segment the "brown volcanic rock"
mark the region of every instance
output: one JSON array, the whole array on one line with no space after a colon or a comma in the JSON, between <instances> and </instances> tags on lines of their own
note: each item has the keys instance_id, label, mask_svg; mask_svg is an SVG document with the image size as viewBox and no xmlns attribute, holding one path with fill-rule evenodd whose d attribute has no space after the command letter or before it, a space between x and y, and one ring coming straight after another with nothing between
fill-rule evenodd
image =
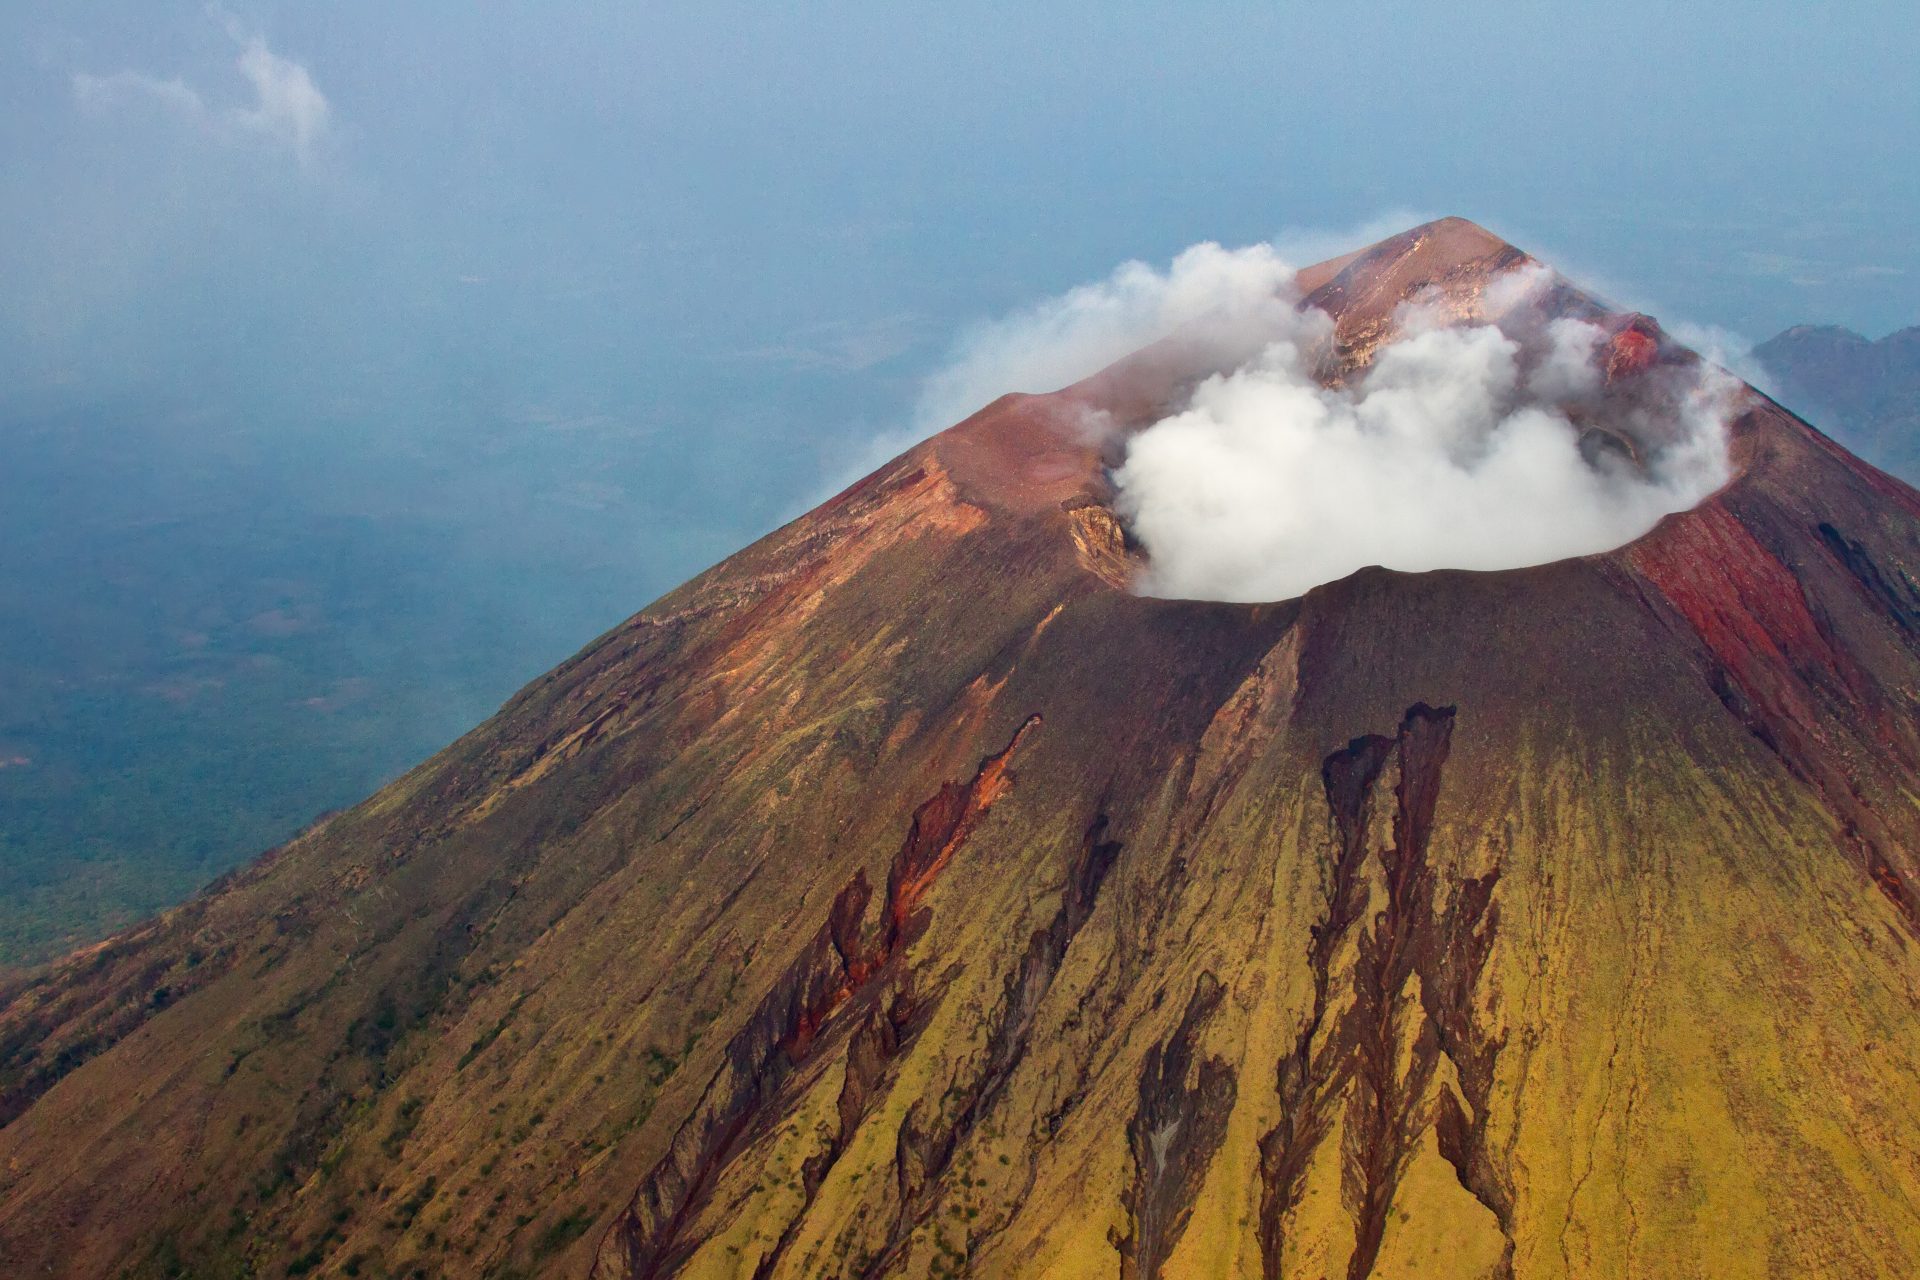
<instances>
[{"instance_id":1,"label":"brown volcanic rock","mask_svg":"<svg viewBox=\"0 0 1920 1280\"><path fill-rule=\"evenodd\" d=\"M1920 1265L1919 811L1920 499L1755 394L1736 423L1736 480L1621 551L1504 573L1365 571L1289 602L1247 606L1134 597L1084 411L1143 422L1199 373L1173 343L1054 396L1008 396L655 604L525 690L484 726L381 793L166 917L15 983L0 1014L0 1272L23 1275L1172 1276L1912 1275ZM1402 300L1429 289L1461 317L1524 255L1471 224L1449 219L1303 274L1302 286L1338 319L1329 377L1369 359ZM1611 324L1622 386L1681 353L1648 324L1559 288L1543 305Z\"/></svg>"}]
</instances>

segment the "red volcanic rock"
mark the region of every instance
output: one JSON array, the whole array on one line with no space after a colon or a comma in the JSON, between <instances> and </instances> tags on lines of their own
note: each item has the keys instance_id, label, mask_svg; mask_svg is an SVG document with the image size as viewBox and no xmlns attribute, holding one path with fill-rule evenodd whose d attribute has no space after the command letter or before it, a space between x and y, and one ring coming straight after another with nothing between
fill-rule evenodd
<instances>
[{"instance_id":1,"label":"red volcanic rock","mask_svg":"<svg viewBox=\"0 0 1920 1280\"><path fill-rule=\"evenodd\" d=\"M1644 372L1658 360L1661 350L1662 334L1656 322L1650 317L1637 313L1623 318L1610 334L1606 342L1603 365L1606 381L1611 384Z\"/></svg>"}]
</instances>

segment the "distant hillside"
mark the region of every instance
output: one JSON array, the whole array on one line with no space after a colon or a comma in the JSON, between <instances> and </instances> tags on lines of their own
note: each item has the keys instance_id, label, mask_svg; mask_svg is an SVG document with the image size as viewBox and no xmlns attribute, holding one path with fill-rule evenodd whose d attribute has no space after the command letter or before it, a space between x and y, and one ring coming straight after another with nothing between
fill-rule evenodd
<instances>
[{"instance_id":1,"label":"distant hillside","mask_svg":"<svg viewBox=\"0 0 1920 1280\"><path fill-rule=\"evenodd\" d=\"M1910 481L1920 477L1920 326L1906 328L1874 341L1844 327L1805 325L1790 328L1754 349L1754 354L1778 384L1782 400L1862 456Z\"/></svg>"}]
</instances>

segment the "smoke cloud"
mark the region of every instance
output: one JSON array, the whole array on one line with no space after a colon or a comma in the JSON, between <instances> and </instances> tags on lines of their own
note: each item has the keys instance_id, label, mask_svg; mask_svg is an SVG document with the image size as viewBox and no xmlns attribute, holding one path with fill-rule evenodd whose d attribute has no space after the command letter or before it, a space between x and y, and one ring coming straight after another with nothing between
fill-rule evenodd
<instances>
[{"instance_id":1,"label":"smoke cloud","mask_svg":"<svg viewBox=\"0 0 1920 1280\"><path fill-rule=\"evenodd\" d=\"M963 332L946 366L926 382L916 407L913 440L955 423L1007 391L1046 392L1079 380L1171 333L1211 337L1251 357L1267 335L1284 327L1295 307L1289 293L1295 269L1269 244L1230 251L1210 241L1187 248L1162 272L1141 261L1124 262L1107 280L1082 286L1013 315Z\"/></svg>"},{"instance_id":2,"label":"smoke cloud","mask_svg":"<svg viewBox=\"0 0 1920 1280\"><path fill-rule=\"evenodd\" d=\"M1333 322L1323 311L1299 308L1290 267L1270 245L1232 251L1208 243L1187 251L1165 273L1137 264L972 336L926 398L935 421L951 421L1009 388L1040 390L1070 383L1170 332L1199 338L1221 372L1202 380L1178 410L1128 437L1113 476L1118 511L1148 555L1136 589L1147 595L1249 602L1286 599L1374 564L1402 571L1515 568L1613 549L1648 531L1663 516L1695 505L1729 479L1725 421L1740 384L1712 364L1660 365L1641 375L1632 396L1609 394L1604 371L1606 331L1581 319L1526 319L1528 298L1557 277L1539 265L1510 271L1487 288L1479 314L1501 322L1459 323L1427 302L1402 306L1393 337L1347 385L1324 386L1321 367L1331 349Z\"/></svg>"},{"instance_id":3,"label":"smoke cloud","mask_svg":"<svg viewBox=\"0 0 1920 1280\"><path fill-rule=\"evenodd\" d=\"M791 515L802 513L928 436L960 422L1006 392L1045 393L1077 381L1176 331L1192 342L1210 339L1221 345L1224 355L1217 363L1237 363L1256 354L1268 334L1283 328L1295 305L1289 295L1294 269L1272 244L1229 250L1209 241L1187 248L1164 271L1137 260L1123 263L1105 280L1079 287L999 319L975 324L961 332L938 369L923 380L906 425L872 436L830 473L822 486L795 503Z\"/></svg>"},{"instance_id":4,"label":"smoke cloud","mask_svg":"<svg viewBox=\"0 0 1920 1280\"><path fill-rule=\"evenodd\" d=\"M1644 533L1665 514L1692 506L1724 482L1728 471L1722 421L1731 380L1700 375L1672 401L1675 416L1642 467L1616 449L1583 449L1581 433L1561 405L1597 394L1601 377L1592 357L1603 335L1594 325L1562 320L1551 325L1546 349L1529 369L1518 342L1491 325L1417 329L1382 349L1358 386L1327 390L1313 378L1298 334L1274 341L1247 367L1203 382L1186 408L1133 437L1115 477L1119 508L1149 555L1140 590L1153 595L1244 601L1285 599L1373 564L1404 571L1513 568L1611 549ZM1306 315L1300 325L1309 332L1326 320Z\"/></svg>"}]
</instances>

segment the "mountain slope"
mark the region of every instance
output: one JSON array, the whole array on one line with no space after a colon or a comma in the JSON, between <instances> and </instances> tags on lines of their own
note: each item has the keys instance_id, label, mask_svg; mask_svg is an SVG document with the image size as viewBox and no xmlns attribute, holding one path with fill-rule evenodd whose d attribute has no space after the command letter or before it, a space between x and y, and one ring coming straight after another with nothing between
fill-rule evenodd
<instances>
[{"instance_id":1,"label":"mountain slope","mask_svg":"<svg viewBox=\"0 0 1920 1280\"><path fill-rule=\"evenodd\" d=\"M1170 341L1056 396L1008 396L658 602L531 687L441 756L184 907L9 988L0 1024L0 1271L82 1275L1106 1276L1909 1275L1920 1265L1920 811L1919 498L1756 394L1740 407L1730 486L1621 551L1507 573L1365 571L1289 602L1248 606L1138 598L1084 409L1143 423L1202 370ZM1390 333L1397 303L1424 291L1464 318L1525 255L1468 223L1448 219L1302 274L1302 287L1339 320L1326 374L1345 377ZM1604 321L1623 395L1651 365L1690 359L1651 325L1560 287L1541 306Z\"/></svg>"}]
</instances>

